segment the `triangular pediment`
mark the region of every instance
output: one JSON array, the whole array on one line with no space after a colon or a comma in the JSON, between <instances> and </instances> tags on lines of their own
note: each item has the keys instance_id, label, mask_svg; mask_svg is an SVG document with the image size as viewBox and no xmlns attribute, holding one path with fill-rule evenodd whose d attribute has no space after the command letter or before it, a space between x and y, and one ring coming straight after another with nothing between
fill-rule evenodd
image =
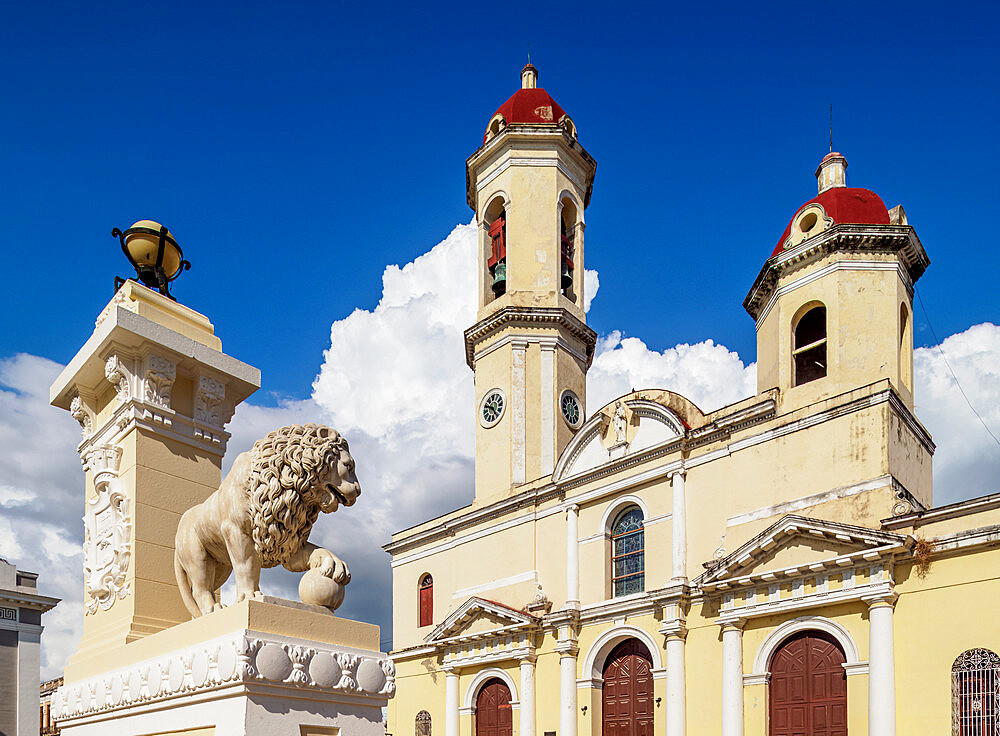
<instances>
[{"instance_id":1,"label":"triangular pediment","mask_svg":"<svg viewBox=\"0 0 1000 736\"><path fill-rule=\"evenodd\" d=\"M871 558L876 559L884 553L907 545L908 536L826 520L792 515L783 518L721 559L712 563L708 570L694 582L702 587L722 581L763 576L793 574L797 571L821 570L825 567L843 565L852 560Z\"/></svg>"},{"instance_id":2,"label":"triangular pediment","mask_svg":"<svg viewBox=\"0 0 1000 736\"><path fill-rule=\"evenodd\" d=\"M456 637L472 637L502 630L506 631L533 627L537 620L531 615L496 602L476 597L471 597L449 615L425 638L425 642L432 643Z\"/></svg>"}]
</instances>

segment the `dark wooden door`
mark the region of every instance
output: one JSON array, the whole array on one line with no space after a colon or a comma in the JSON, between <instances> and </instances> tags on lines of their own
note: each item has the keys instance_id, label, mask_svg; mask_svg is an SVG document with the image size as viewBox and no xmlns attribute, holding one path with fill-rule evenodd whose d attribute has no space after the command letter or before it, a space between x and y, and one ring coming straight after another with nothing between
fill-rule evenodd
<instances>
[{"instance_id":1,"label":"dark wooden door","mask_svg":"<svg viewBox=\"0 0 1000 736\"><path fill-rule=\"evenodd\" d=\"M485 683L477 696L476 705L476 736L512 736L512 714L510 690L502 680L494 678Z\"/></svg>"},{"instance_id":2,"label":"dark wooden door","mask_svg":"<svg viewBox=\"0 0 1000 736\"><path fill-rule=\"evenodd\" d=\"M651 657L647 649L638 639L628 639L615 647L607 658L603 673L603 704L602 709L603 723L602 736L653 736L653 689Z\"/></svg>"},{"instance_id":3,"label":"dark wooden door","mask_svg":"<svg viewBox=\"0 0 1000 736\"><path fill-rule=\"evenodd\" d=\"M782 644L772 658L770 689L770 736L847 736L847 702L845 657L840 647L833 638L822 632L808 631L795 635Z\"/></svg>"}]
</instances>

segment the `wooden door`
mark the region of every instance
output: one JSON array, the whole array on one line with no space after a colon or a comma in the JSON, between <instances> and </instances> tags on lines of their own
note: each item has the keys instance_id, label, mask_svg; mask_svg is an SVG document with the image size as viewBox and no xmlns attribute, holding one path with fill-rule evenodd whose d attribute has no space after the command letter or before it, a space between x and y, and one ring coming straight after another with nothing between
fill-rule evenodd
<instances>
[{"instance_id":1,"label":"wooden door","mask_svg":"<svg viewBox=\"0 0 1000 736\"><path fill-rule=\"evenodd\" d=\"M512 714L510 690L503 681L497 678L492 678L485 683L477 696L475 717L476 721L476 736L512 736Z\"/></svg>"},{"instance_id":2,"label":"wooden door","mask_svg":"<svg viewBox=\"0 0 1000 736\"><path fill-rule=\"evenodd\" d=\"M602 736L653 736L653 688L651 659L647 649L638 639L629 639L616 646L608 656L603 670L603 705L602 709L603 725Z\"/></svg>"},{"instance_id":3,"label":"wooden door","mask_svg":"<svg viewBox=\"0 0 1000 736\"><path fill-rule=\"evenodd\" d=\"M793 636L783 643L772 658L770 689L770 736L847 736L847 702L845 657L840 647L833 638L823 632L807 631Z\"/></svg>"}]
</instances>

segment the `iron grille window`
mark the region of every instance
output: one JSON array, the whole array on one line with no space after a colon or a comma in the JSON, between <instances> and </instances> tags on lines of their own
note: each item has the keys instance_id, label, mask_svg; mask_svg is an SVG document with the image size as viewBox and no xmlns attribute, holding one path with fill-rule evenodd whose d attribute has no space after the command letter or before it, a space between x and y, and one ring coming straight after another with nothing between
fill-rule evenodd
<instances>
[{"instance_id":1,"label":"iron grille window","mask_svg":"<svg viewBox=\"0 0 1000 736\"><path fill-rule=\"evenodd\" d=\"M644 532L642 512L638 507L631 507L619 514L612 527L612 544L613 596L619 597L644 591Z\"/></svg>"},{"instance_id":2,"label":"iron grille window","mask_svg":"<svg viewBox=\"0 0 1000 736\"><path fill-rule=\"evenodd\" d=\"M422 710L415 716L415 736L432 736L431 731L431 716L426 710Z\"/></svg>"},{"instance_id":3,"label":"iron grille window","mask_svg":"<svg viewBox=\"0 0 1000 736\"><path fill-rule=\"evenodd\" d=\"M952 668L952 736L1000 736L1000 657L990 650L977 648L962 653L955 661Z\"/></svg>"}]
</instances>

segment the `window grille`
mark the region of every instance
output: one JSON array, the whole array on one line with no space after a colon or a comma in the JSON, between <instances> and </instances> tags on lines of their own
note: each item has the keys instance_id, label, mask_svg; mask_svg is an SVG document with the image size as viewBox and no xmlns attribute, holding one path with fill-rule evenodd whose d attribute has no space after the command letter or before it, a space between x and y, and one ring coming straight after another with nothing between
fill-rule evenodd
<instances>
[{"instance_id":1,"label":"window grille","mask_svg":"<svg viewBox=\"0 0 1000 736\"><path fill-rule=\"evenodd\" d=\"M415 736L432 736L431 731L431 716L426 710L422 710L415 716Z\"/></svg>"},{"instance_id":2,"label":"window grille","mask_svg":"<svg viewBox=\"0 0 1000 736\"><path fill-rule=\"evenodd\" d=\"M955 661L952 668L952 736L1000 736L1000 657L990 650L978 648L963 652Z\"/></svg>"},{"instance_id":3,"label":"window grille","mask_svg":"<svg viewBox=\"0 0 1000 736\"><path fill-rule=\"evenodd\" d=\"M638 507L631 507L619 514L612 527L612 580L614 597L620 597L644 591L644 532L642 512Z\"/></svg>"}]
</instances>

